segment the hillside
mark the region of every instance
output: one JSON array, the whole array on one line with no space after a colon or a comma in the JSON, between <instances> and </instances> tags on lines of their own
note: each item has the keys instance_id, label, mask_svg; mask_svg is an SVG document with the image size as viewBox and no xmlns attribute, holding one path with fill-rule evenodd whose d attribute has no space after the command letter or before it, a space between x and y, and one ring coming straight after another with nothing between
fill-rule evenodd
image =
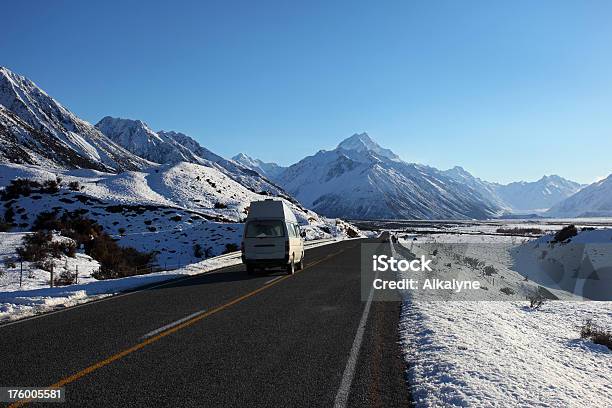
<instances>
[{"instance_id":1,"label":"hillside","mask_svg":"<svg viewBox=\"0 0 612 408\"><path fill-rule=\"evenodd\" d=\"M157 264L191 263L199 260L194 254L194 245L199 243L209 256L217 255L240 244L243 225L239 222L245 219L249 202L264 199L270 196L255 193L216 169L200 165L182 162L178 164L154 167L147 171L114 174L88 170L67 170L50 172L35 166L12 165L0 165L0 187L7 186L12 179L21 178L42 182L60 177L62 186L58 192L52 194L35 191L28 195L5 201L2 208L4 218L8 211L13 214L13 231L29 231L40 212L55 212L59 215L68 212L78 211L84 216L96 221L123 246L131 246L143 251L158 251ZM307 239L346 236L352 229L357 235L359 230L341 221L326 219L292 202L285 200L290 205L307 234ZM79 183L76 191L68 187L71 182Z\"/></svg>"}]
</instances>

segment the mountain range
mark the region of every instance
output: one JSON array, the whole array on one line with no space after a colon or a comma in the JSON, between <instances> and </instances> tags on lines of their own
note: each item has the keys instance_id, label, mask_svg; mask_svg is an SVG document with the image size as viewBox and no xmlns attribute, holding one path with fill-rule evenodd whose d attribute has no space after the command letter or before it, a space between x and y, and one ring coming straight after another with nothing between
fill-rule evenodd
<instances>
[{"instance_id":1,"label":"mountain range","mask_svg":"<svg viewBox=\"0 0 612 408\"><path fill-rule=\"evenodd\" d=\"M546 176L535 182L517 182L504 185L485 181L472 175L461 167L443 170L420 164L405 162L391 150L380 146L366 133L355 134L339 143L332 151L321 150L288 167L261 161L241 153L228 160L212 152L187 135L173 131L154 131L144 121L105 116L94 126L74 115L31 81L0 67L0 162L39 166L45 169L89 169L115 174L127 171L149 171L159 165L186 163L213 168L254 193L278 196L297 204L293 196L306 207L327 216L353 218L406 218L451 219L488 218L510 213L546 212L545 215L564 216L568 214L612 214L609 204L610 199L609 178L587 187L554 175Z\"/></svg>"},{"instance_id":2,"label":"mountain range","mask_svg":"<svg viewBox=\"0 0 612 408\"><path fill-rule=\"evenodd\" d=\"M545 176L534 182L516 182L505 185L486 181L474 176L460 166L443 171L427 166L402 161L396 153L380 146L365 132L345 139L332 151L320 151L287 168L276 165L277 172L267 176L282 186L307 206L323 214L335 215L342 214L351 218L484 218L513 213L541 213L580 190L584 186L556 175ZM256 164L262 161L241 154L233 157L244 165L266 175L266 170ZM266 163L271 167L275 163Z\"/></svg>"}]
</instances>

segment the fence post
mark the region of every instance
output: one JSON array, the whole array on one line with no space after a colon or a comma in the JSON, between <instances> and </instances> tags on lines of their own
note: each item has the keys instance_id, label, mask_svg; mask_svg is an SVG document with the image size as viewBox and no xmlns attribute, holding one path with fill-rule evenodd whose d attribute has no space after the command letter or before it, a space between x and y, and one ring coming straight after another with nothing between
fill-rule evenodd
<instances>
[{"instance_id":1,"label":"fence post","mask_svg":"<svg viewBox=\"0 0 612 408\"><path fill-rule=\"evenodd\" d=\"M22 288L23 272L23 261L21 257L20 258L20 288Z\"/></svg>"},{"instance_id":2,"label":"fence post","mask_svg":"<svg viewBox=\"0 0 612 408\"><path fill-rule=\"evenodd\" d=\"M54 286L54 266L52 262L51 266L50 277L51 275L50 286L52 289Z\"/></svg>"},{"instance_id":3,"label":"fence post","mask_svg":"<svg viewBox=\"0 0 612 408\"><path fill-rule=\"evenodd\" d=\"M76 265L75 280L75 284L78 284L78 277L79 273L78 269L78 265Z\"/></svg>"}]
</instances>

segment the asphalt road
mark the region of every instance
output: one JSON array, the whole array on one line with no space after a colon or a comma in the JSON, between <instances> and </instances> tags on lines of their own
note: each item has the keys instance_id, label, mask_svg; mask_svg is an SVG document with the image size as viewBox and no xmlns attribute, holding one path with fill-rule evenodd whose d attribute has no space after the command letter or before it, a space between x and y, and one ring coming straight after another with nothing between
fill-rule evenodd
<instances>
[{"instance_id":1,"label":"asphalt road","mask_svg":"<svg viewBox=\"0 0 612 408\"><path fill-rule=\"evenodd\" d=\"M360 296L360 241L353 240L306 250L306 269L291 276L276 271L249 277L242 266L231 267L129 294L0 327L0 386L64 386L66 391L66 403L49 405L83 407L93 406L278 407L384 407L409 406L410 397L404 376L405 369L398 345L399 303L363 302Z\"/></svg>"}]
</instances>

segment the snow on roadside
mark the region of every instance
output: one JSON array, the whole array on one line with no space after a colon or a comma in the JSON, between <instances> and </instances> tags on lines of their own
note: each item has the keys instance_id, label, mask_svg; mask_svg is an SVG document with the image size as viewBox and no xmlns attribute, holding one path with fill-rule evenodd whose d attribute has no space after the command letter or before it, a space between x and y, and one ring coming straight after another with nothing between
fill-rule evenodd
<instances>
[{"instance_id":1,"label":"snow on roadside","mask_svg":"<svg viewBox=\"0 0 612 408\"><path fill-rule=\"evenodd\" d=\"M17 290L0 292L0 321L14 320L94 300L145 285L155 284L185 276L198 274L225 267L241 264L240 253L233 253L212 258L172 271L164 271L143 275L139 275L116 279L100 280L90 280L84 283L58 287L26 290Z\"/></svg>"},{"instance_id":2,"label":"snow on roadside","mask_svg":"<svg viewBox=\"0 0 612 408\"><path fill-rule=\"evenodd\" d=\"M580 338L580 327L588 318L603 328L612 328L612 301L548 301L538 310L529 309L528 302L510 298L506 301L496 301L418 300L408 295L404 300L400 325L400 337L413 398L417 407L452 407L561 406L565 407L612 406L612 377L612 352L608 348ZM478 258L495 266L505 285L523 285L511 255L512 248L548 241L549 236L530 241L513 237L499 237L459 236L447 234L420 235L414 243L411 236L399 241L404 247L417 249L420 244L451 242L469 243ZM608 243L610 230L583 231L576 239L591 241L602 237ZM570 299L575 296L566 292L562 299Z\"/></svg>"},{"instance_id":3,"label":"snow on roadside","mask_svg":"<svg viewBox=\"0 0 612 408\"><path fill-rule=\"evenodd\" d=\"M592 318L604 327L612 327L612 302L586 302L554 301L546 302L540 310L534 311L527 307L527 302L465 302L457 301L413 302L404 303L400 326L400 335L409 369L408 373L414 401L420 407L457 406L483 407L504 406L561 406L565 407L612 406L612 377L612 352L605 347L579 338L580 326L586 319Z\"/></svg>"},{"instance_id":4,"label":"snow on roadside","mask_svg":"<svg viewBox=\"0 0 612 408\"><path fill-rule=\"evenodd\" d=\"M199 274L222 268L241 264L240 252L234 252L204 260L176 270L159 272L116 279L100 280L81 278L82 283L52 288L40 288L19 290L14 284L10 291L2 287L0 294L0 322L10 321L87 302L109 296L146 285L157 284L170 280L187 276ZM306 242L306 248L312 248L332 244L343 239L337 238Z\"/></svg>"}]
</instances>

